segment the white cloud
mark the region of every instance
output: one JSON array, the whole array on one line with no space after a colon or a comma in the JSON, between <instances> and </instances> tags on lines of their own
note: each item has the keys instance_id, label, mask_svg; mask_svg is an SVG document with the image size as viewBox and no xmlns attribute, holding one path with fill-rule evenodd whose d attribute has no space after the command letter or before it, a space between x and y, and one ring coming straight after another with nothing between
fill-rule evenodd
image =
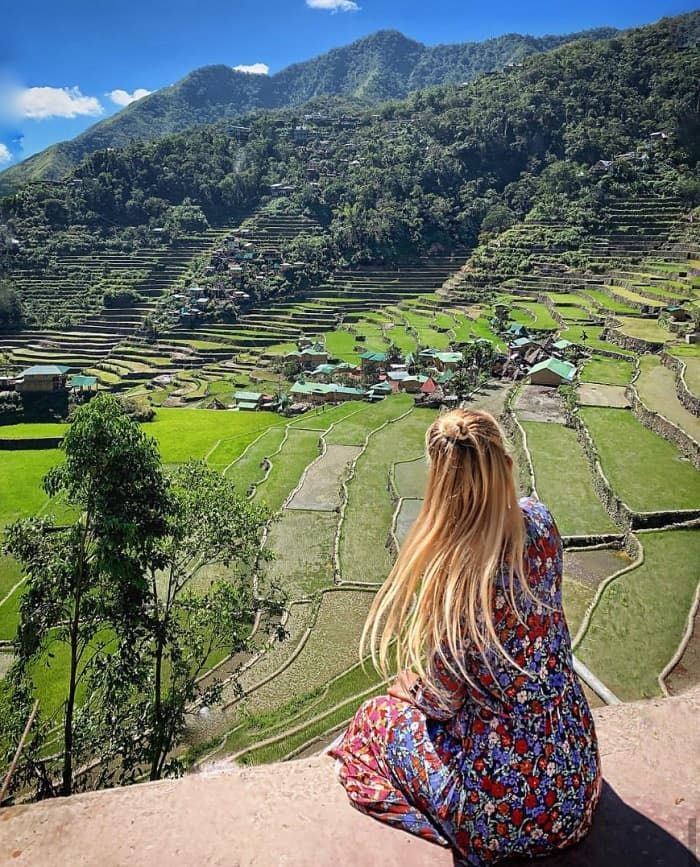
<instances>
[{"instance_id":1,"label":"white cloud","mask_svg":"<svg viewBox=\"0 0 700 867\"><path fill-rule=\"evenodd\" d=\"M0 143L0 165L12 161L13 157L8 147L4 143Z\"/></svg>"},{"instance_id":2,"label":"white cloud","mask_svg":"<svg viewBox=\"0 0 700 867\"><path fill-rule=\"evenodd\" d=\"M259 62L249 65L242 64L233 67L233 70L249 74L264 75L269 75L269 65Z\"/></svg>"},{"instance_id":3,"label":"white cloud","mask_svg":"<svg viewBox=\"0 0 700 867\"><path fill-rule=\"evenodd\" d=\"M328 10L334 13L339 12L350 12L359 11L361 8L355 0L306 0L306 5L310 8L315 9Z\"/></svg>"},{"instance_id":4,"label":"white cloud","mask_svg":"<svg viewBox=\"0 0 700 867\"><path fill-rule=\"evenodd\" d=\"M125 106L148 95L153 92L143 88L137 88L131 93L122 89L116 89L106 94L111 100L114 103L120 106Z\"/></svg>"},{"instance_id":5,"label":"white cloud","mask_svg":"<svg viewBox=\"0 0 700 867\"><path fill-rule=\"evenodd\" d=\"M15 95L15 109L21 117L33 119L43 119L53 117L73 118L79 116L97 116L103 113L103 107L97 98L83 95L78 86L61 88L44 86L19 89Z\"/></svg>"}]
</instances>

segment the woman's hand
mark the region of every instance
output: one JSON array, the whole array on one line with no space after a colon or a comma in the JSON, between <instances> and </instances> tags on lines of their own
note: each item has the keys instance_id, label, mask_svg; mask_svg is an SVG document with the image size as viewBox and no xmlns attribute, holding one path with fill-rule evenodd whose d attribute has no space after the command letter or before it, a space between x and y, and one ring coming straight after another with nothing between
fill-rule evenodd
<instances>
[{"instance_id":1,"label":"woman's hand","mask_svg":"<svg viewBox=\"0 0 700 867\"><path fill-rule=\"evenodd\" d=\"M389 687L388 694L393 697L411 703L413 702L413 696L410 691L412 686L417 682L418 677L414 672L407 670L400 672L393 684Z\"/></svg>"}]
</instances>

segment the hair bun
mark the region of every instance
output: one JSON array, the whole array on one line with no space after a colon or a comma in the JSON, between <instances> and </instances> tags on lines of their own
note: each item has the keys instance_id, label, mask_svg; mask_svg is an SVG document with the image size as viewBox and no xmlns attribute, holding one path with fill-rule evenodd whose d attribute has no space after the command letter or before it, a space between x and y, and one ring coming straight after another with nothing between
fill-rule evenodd
<instances>
[{"instance_id":1,"label":"hair bun","mask_svg":"<svg viewBox=\"0 0 700 867\"><path fill-rule=\"evenodd\" d=\"M456 413L452 412L446 414L439 419L438 424L438 430L440 435L449 442L456 443L465 443L471 438L470 431L470 426L467 418Z\"/></svg>"}]
</instances>

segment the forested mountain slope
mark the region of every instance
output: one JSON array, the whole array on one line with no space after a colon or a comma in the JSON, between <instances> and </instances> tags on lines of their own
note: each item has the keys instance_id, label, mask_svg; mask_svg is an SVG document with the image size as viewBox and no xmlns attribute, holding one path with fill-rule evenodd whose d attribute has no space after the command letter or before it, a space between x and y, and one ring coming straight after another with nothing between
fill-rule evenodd
<instances>
[{"instance_id":1,"label":"forested mountain slope","mask_svg":"<svg viewBox=\"0 0 700 867\"><path fill-rule=\"evenodd\" d=\"M27 180L60 178L85 155L102 148L123 146L133 140L150 139L262 108L277 108L300 105L317 96L337 95L360 100L366 104L388 99L402 98L416 90L438 84L463 82L531 56L583 38L594 40L609 37L616 32L610 28L599 29L566 35L537 37L509 34L485 41L429 47L407 38L397 31L381 31L310 60L293 65L272 76L244 74L224 65L213 65L194 70L179 82L156 92L93 126L72 140L54 145L0 174L0 191L6 192Z\"/></svg>"},{"instance_id":2,"label":"forested mountain slope","mask_svg":"<svg viewBox=\"0 0 700 867\"><path fill-rule=\"evenodd\" d=\"M404 101L384 104L377 110L351 113L337 104L318 127L311 124L300 141L293 110L249 116L250 136L243 144L226 123L90 155L62 184L32 184L2 201L2 214L21 250L13 253L9 273L34 273L46 280L66 255L107 248L128 250L176 242L178 237L219 225L257 204L273 184L287 184L284 208L311 216L324 231L296 239L286 252L306 264L304 278L311 281L342 262L398 261L404 256L439 247L444 249L474 245L483 231L500 231L534 210L539 219L556 222L572 218L585 231L595 231L599 201L617 186L632 185L653 167L653 184L692 203L698 196L697 166L700 136L700 51L693 40L700 18L697 12L606 41L576 43L530 59L523 66L481 78L466 86L447 86L419 92ZM590 172L591 164L631 150L638 156L603 178ZM656 146L649 136L662 129L669 137Z\"/></svg>"}]
</instances>

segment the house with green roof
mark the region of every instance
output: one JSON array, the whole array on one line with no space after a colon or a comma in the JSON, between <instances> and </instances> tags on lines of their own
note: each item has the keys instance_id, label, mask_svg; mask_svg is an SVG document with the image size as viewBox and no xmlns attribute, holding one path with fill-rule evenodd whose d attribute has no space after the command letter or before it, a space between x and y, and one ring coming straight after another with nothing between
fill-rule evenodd
<instances>
[{"instance_id":1,"label":"house with green roof","mask_svg":"<svg viewBox=\"0 0 700 867\"><path fill-rule=\"evenodd\" d=\"M315 367L327 363L330 357L323 344L319 343L314 343L310 345L284 354L286 361L298 360L303 367L311 366Z\"/></svg>"},{"instance_id":2,"label":"house with green roof","mask_svg":"<svg viewBox=\"0 0 700 867\"><path fill-rule=\"evenodd\" d=\"M24 370L16 380L16 391L24 393L39 393L64 391L67 386L69 367L65 365L34 365Z\"/></svg>"},{"instance_id":3,"label":"house with green roof","mask_svg":"<svg viewBox=\"0 0 700 867\"><path fill-rule=\"evenodd\" d=\"M329 402L343 402L349 400L357 400L365 397L365 391L360 388L345 386L335 383L296 382L289 391L290 397L297 402L310 403L317 405Z\"/></svg>"},{"instance_id":4,"label":"house with green roof","mask_svg":"<svg viewBox=\"0 0 700 867\"><path fill-rule=\"evenodd\" d=\"M528 330L524 324L520 323L512 323L506 331L506 335L509 337L517 338L530 336Z\"/></svg>"},{"instance_id":5,"label":"house with green roof","mask_svg":"<svg viewBox=\"0 0 700 867\"><path fill-rule=\"evenodd\" d=\"M530 383L534 385L555 386L572 383L576 373L576 366L568 362L555 358L550 358L536 364L530 369L529 374Z\"/></svg>"},{"instance_id":6,"label":"house with green roof","mask_svg":"<svg viewBox=\"0 0 700 867\"><path fill-rule=\"evenodd\" d=\"M361 367L363 371L372 365L381 365L386 364L388 357L387 353L384 352L367 350L361 353L360 356Z\"/></svg>"},{"instance_id":7,"label":"house with green roof","mask_svg":"<svg viewBox=\"0 0 700 867\"><path fill-rule=\"evenodd\" d=\"M68 381L68 388L74 391L81 391L97 389L97 376L76 375L72 375Z\"/></svg>"},{"instance_id":8,"label":"house with green roof","mask_svg":"<svg viewBox=\"0 0 700 867\"><path fill-rule=\"evenodd\" d=\"M463 360L461 352L449 351L439 351L434 356L434 360L438 370L444 371L447 370L454 370L461 365Z\"/></svg>"},{"instance_id":9,"label":"house with green roof","mask_svg":"<svg viewBox=\"0 0 700 867\"><path fill-rule=\"evenodd\" d=\"M240 410L249 411L255 411L260 409L264 395L261 393L246 391L236 391L234 394L235 407Z\"/></svg>"},{"instance_id":10,"label":"house with green roof","mask_svg":"<svg viewBox=\"0 0 700 867\"><path fill-rule=\"evenodd\" d=\"M316 368L309 372L306 376L316 378L333 377L339 366L330 362L326 362L317 366Z\"/></svg>"}]
</instances>

